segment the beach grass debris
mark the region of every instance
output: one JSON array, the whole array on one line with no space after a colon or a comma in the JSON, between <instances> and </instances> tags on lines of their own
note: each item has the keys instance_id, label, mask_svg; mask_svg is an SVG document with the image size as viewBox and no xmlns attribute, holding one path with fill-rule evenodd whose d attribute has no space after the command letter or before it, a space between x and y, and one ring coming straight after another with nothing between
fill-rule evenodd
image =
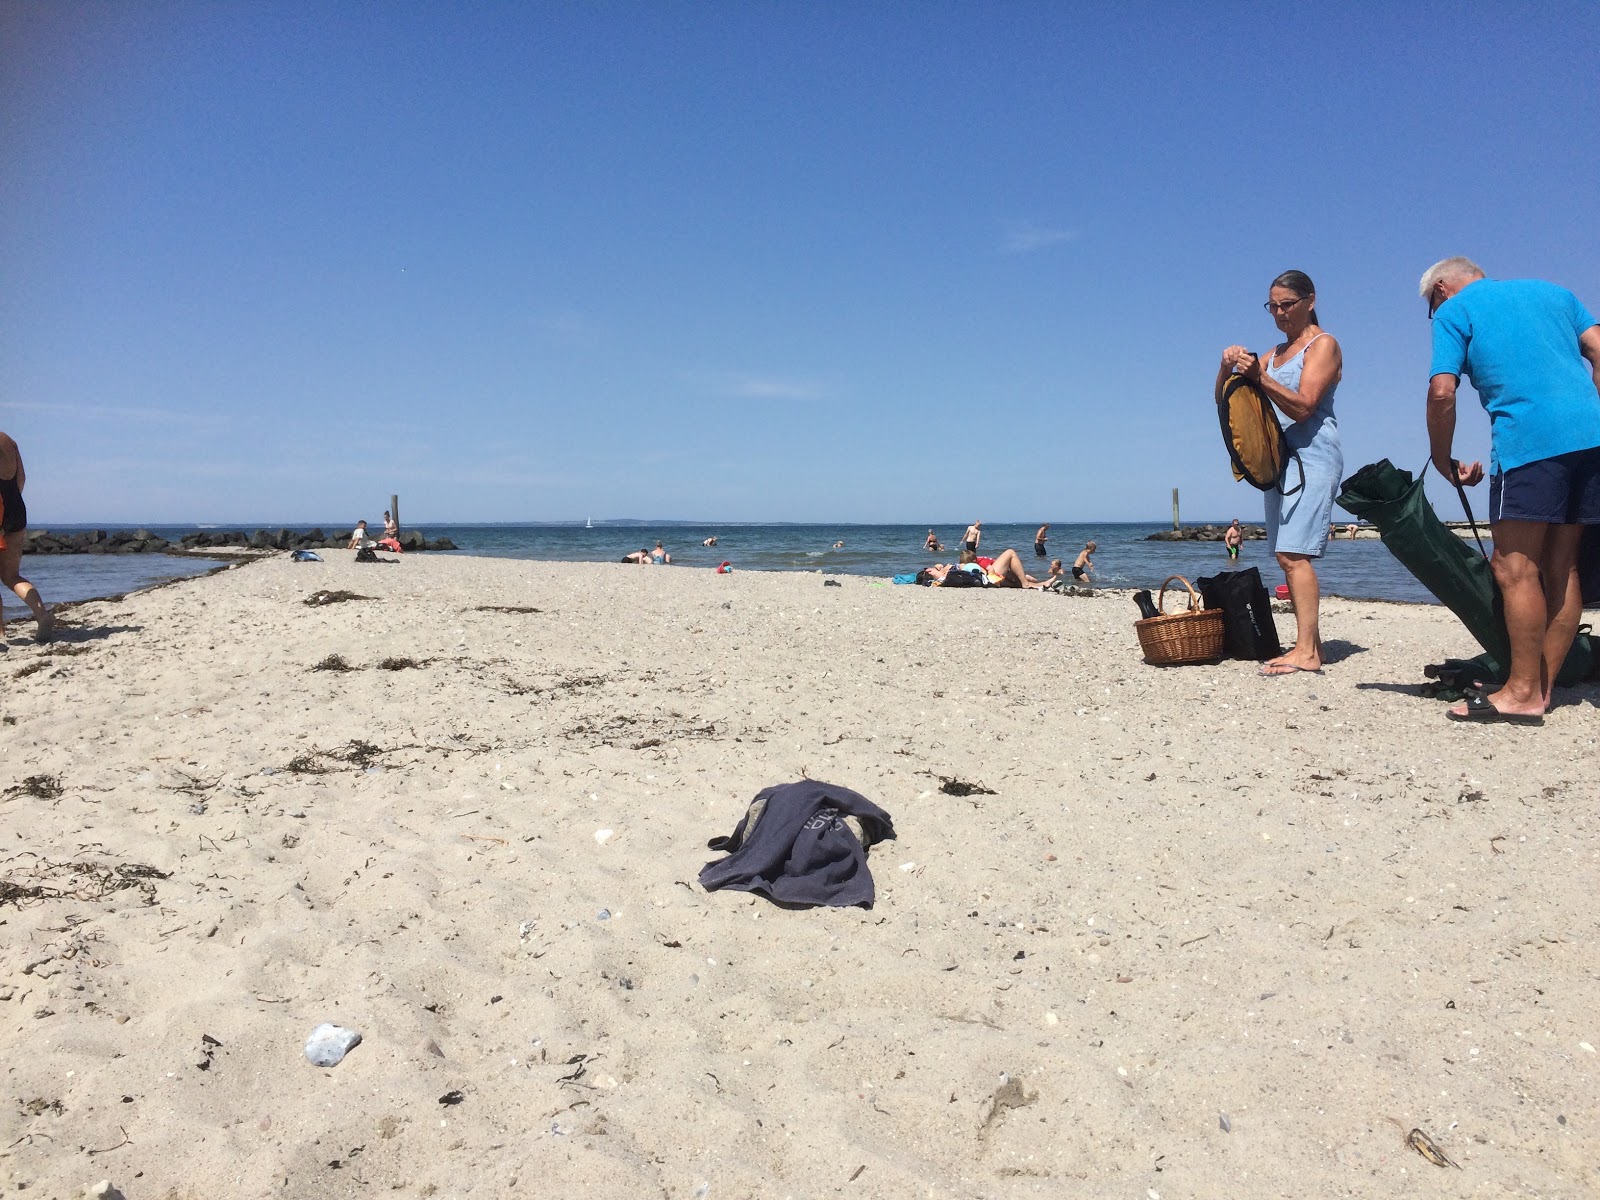
<instances>
[{"instance_id":1,"label":"beach grass debris","mask_svg":"<svg viewBox=\"0 0 1600 1200\"><path fill-rule=\"evenodd\" d=\"M352 601L373 600L377 598L356 593L346 590L318 590L302 602L309 606L323 606Z\"/></svg>"},{"instance_id":2,"label":"beach grass debris","mask_svg":"<svg viewBox=\"0 0 1600 1200\"><path fill-rule=\"evenodd\" d=\"M57 863L41 859L34 863L18 878L0 879L0 905L11 903L21 909L23 902L62 899L78 901L97 901L113 893L136 888L142 893L146 905L154 905L156 897L154 881L167 879L171 874L149 865L135 863L107 864L84 862Z\"/></svg>"},{"instance_id":3,"label":"beach grass debris","mask_svg":"<svg viewBox=\"0 0 1600 1200\"><path fill-rule=\"evenodd\" d=\"M14 673L13 678L20 680L46 669L49 665L48 661L42 658L24 666Z\"/></svg>"},{"instance_id":4,"label":"beach grass debris","mask_svg":"<svg viewBox=\"0 0 1600 1200\"><path fill-rule=\"evenodd\" d=\"M954 796L963 797L974 795L997 795L996 791L982 785L960 780L953 777L939 776L941 782L940 791L945 794Z\"/></svg>"},{"instance_id":5,"label":"beach grass debris","mask_svg":"<svg viewBox=\"0 0 1600 1200\"><path fill-rule=\"evenodd\" d=\"M409 657L397 656L391 656L383 659L376 664L377 669L388 671L397 671L409 669L420 669L425 666L428 660L421 662Z\"/></svg>"},{"instance_id":6,"label":"beach grass debris","mask_svg":"<svg viewBox=\"0 0 1600 1200\"><path fill-rule=\"evenodd\" d=\"M316 671L347 672L360 669L350 665L340 654L329 654L313 666L311 670Z\"/></svg>"},{"instance_id":7,"label":"beach grass debris","mask_svg":"<svg viewBox=\"0 0 1600 1200\"><path fill-rule=\"evenodd\" d=\"M476 612L488 612L519 615L526 615L541 614L544 610L536 607L526 606L486 605L479 605L469 610Z\"/></svg>"},{"instance_id":8,"label":"beach grass debris","mask_svg":"<svg viewBox=\"0 0 1600 1200\"><path fill-rule=\"evenodd\" d=\"M415 745L384 747L356 738L341 747L330 750L315 750L299 754L285 766L284 771L294 774L330 774L346 766L362 772L376 763L384 756L401 750L422 748Z\"/></svg>"},{"instance_id":9,"label":"beach grass debris","mask_svg":"<svg viewBox=\"0 0 1600 1200\"><path fill-rule=\"evenodd\" d=\"M4 793L7 798L20 795L49 800L57 799L64 793L59 776L39 774L27 777L20 783L6 789Z\"/></svg>"}]
</instances>

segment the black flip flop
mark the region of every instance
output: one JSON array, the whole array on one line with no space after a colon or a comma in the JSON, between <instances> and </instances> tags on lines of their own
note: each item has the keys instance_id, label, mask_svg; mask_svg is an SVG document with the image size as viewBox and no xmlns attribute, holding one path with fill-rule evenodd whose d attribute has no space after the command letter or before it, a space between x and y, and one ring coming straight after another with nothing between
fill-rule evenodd
<instances>
[{"instance_id":1,"label":"black flip flop","mask_svg":"<svg viewBox=\"0 0 1600 1200\"><path fill-rule=\"evenodd\" d=\"M1504 712L1496 708L1481 690L1470 690L1464 696L1467 710L1463 715L1447 710L1446 718L1459 722L1504 723L1528 726L1543 726L1545 717L1541 714L1517 714Z\"/></svg>"}]
</instances>

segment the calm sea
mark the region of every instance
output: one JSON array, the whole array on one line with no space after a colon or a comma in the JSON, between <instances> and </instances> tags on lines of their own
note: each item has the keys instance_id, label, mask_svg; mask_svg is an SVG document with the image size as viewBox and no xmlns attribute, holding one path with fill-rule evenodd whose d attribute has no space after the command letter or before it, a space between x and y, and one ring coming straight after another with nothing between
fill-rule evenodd
<instances>
[{"instance_id":1,"label":"calm sea","mask_svg":"<svg viewBox=\"0 0 1600 1200\"><path fill-rule=\"evenodd\" d=\"M591 529L578 525L420 525L427 537L449 536L466 554L554 561L618 561L626 552L663 542L677 566L714 567L726 559L738 570L803 571L888 577L955 556L931 556L922 549L928 526L886 525L728 524L596 525ZM1062 557L1068 566L1087 540L1097 540L1096 579L1102 586L1157 589L1170 574L1196 579L1227 567L1221 543L1148 542L1146 536L1165 527L1154 523L1053 524L1048 545L1051 557ZM165 579L201 573L217 563L155 555L125 556L34 556L24 559L23 570L50 602L90 598L133 590ZM1332 541L1318 568L1324 592L1344 597L1432 603L1432 599L1377 539ZM980 551L990 555L1007 546L1017 549L1031 573L1043 574L1048 562L1034 557L1032 539L1037 525L986 525ZM1241 563L1260 567L1269 588L1283 581L1262 541L1245 542ZM947 549L954 550L965 525L935 526ZM196 530L197 526L147 526L171 541ZM7 618L26 612L9 590L3 596ZM705 548L701 541L714 534L718 546ZM325 530L344 529L344 522L323 524Z\"/></svg>"}]
</instances>

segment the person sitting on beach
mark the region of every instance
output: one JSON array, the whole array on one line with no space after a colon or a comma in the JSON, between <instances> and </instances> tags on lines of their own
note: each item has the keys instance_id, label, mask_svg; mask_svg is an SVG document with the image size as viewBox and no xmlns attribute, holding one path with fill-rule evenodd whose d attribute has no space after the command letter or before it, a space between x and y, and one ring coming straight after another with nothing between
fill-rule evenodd
<instances>
[{"instance_id":1,"label":"person sitting on beach","mask_svg":"<svg viewBox=\"0 0 1600 1200\"><path fill-rule=\"evenodd\" d=\"M369 547L374 544L368 534L367 523L364 519L359 521L351 536L347 549L358 550Z\"/></svg>"},{"instance_id":2,"label":"person sitting on beach","mask_svg":"<svg viewBox=\"0 0 1600 1200\"><path fill-rule=\"evenodd\" d=\"M1041 589L1045 583L1027 575L1020 557L1014 549L1007 548L992 560L974 558L959 564L936 564L918 573L918 582L931 586L945 586L951 571L964 572L979 580L979 586L1014 588ZM963 555L964 561L971 552Z\"/></svg>"},{"instance_id":3,"label":"person sitting on beach","mask_svg":"<svg viewBox=\"0 0 1600 1200\"><path fill-rule=\"evenodd\" d=\"M1047 575L1041 585L1044 589L1058 590L1066 585L1066 574L1061 558L1056 558L1051 560L1050 566Z\"/></svg>"},{"instance_id":4,"label":"person sitting on beach","mask_svg":"<svg viewBox=\"0 0 1600 1200\"><path fill-rule=\"evenodd\" d=\"M25 486L25 470L20 452L14 440L8 434L0 433L0 580L27 605L36 619L36 641L43 642L50 640L54 624L53 614L31 583L20 574L20 559L24 548L27 512L22 493ZM4 648L5 629L3 617L0 617L0 649Z\"/></svg>"},{"instance_id":5,"label":"person sitting on beach","mask_svg":"<svg viewBox=\"0 0 1600 1200\"><path fill-rule=\"evenodd\" d=\"M670 565L671 561L671 555L664 550L662 541L658 540L650 556L653 563L659 565Z\"/></svg>"},{"instance_id":6,"label":"person sitting on beach","mask_svg":"<svg viewBox=\"0 0 1600 1200\"><path fill-rule=\"evenodd\" d=\"M1072 568L1072 576L1075 581L1082 581L1091 576L1093 569L1091 555L1097 550L1097 542L1090 540L1079 554Z\"/></svg>"}]
</instances>

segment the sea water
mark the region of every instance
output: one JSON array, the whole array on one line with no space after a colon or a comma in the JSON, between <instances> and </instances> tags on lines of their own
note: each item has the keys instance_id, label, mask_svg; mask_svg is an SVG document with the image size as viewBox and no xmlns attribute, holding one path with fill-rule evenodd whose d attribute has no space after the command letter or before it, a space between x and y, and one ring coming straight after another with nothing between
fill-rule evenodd
<instances>
[{"instance_id":1,"label":"sea water","mask_svg":"<svg viewBox=\"0 0 1600 1200\"><path fill-rule=\"evenodd\" d=\"M965 524L933 527L946 552L932 555L923 548L929 526L850 524L629 523L595 524L427 524L414 527L429 538L448 537L466 554L529 560L618 562L629 551L653 548L659 539L677 566L712 568L727 560L735 570L796 571L887 577L956 558ZM979 554L992 555L1007 547L1015 548L1031 575L1044 576L1050 558L1060 557L1068 569L1087 541L1096 540L1093 580L1103 587L1159 589L1170 575L1194 580L1230 568L1222 543L1147 541L1161 523L1052 523L1046 558L1035 557L1032 539L1038 524L985 524ZM85 599L134 590L162 580L200 573L216 565L216 561L149 555L25 556L23 570L49 602ZM1431 603L1435 599L1411 577L1378 539L1333 539L1317 569L1324 593L1352 598ZM1269 589L1283 580L1263 541L1245 541L1238 565L1259 567ZM171 541L198 530L197 526L146 526ZM3 598L8 619L26 612L14 596L5 591ZM320 526L342 538L348 522ZM240 523L237 529L280 528L277 524ZM718 539L715 547L701 545L711 535ZM63 533L88 526L56 526Z\"/></svg>"}]
</instances>

